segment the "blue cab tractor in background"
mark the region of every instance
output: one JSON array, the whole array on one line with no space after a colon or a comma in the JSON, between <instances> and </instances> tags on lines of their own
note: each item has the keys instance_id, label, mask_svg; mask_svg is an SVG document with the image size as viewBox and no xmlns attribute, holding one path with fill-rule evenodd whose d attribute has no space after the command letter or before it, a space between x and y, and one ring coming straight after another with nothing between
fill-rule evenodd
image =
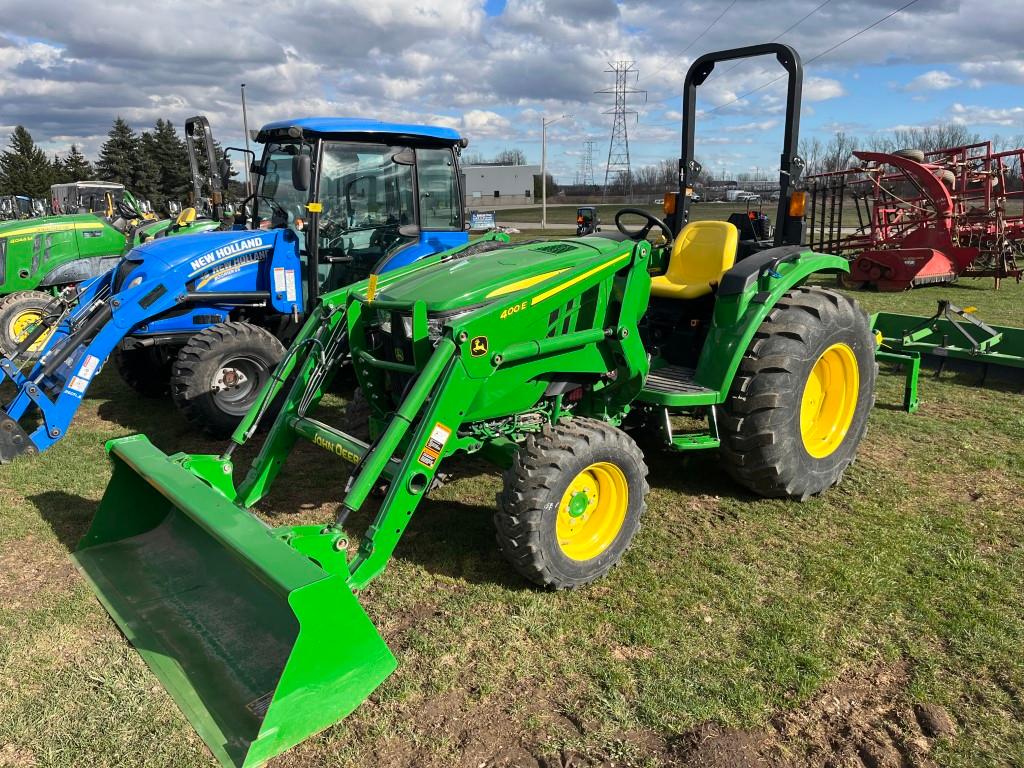
<instances>
[{"instance_id":1,"label":"blue cab tractor in background","mask_svg":"<svg viewBox=\"0 0 1024 768\"><path fill-rule=\"evenodd\" d=\"M247 229L156 239L131 250L113 271L57 296L41 320L14 350L4 350L0 362L0 386L16 388L0 416L0 462L46 449L63 436L97 372L112 355L124 380L143 395L160 396L169 393L186 418L212 435L227 436L249 409L320 293L405 265L425 256L468 244L458 156L467 143L452 129L343 118L306 118L265 124L255 139L263 145L262 159L250 158L255 191L239 208L250 212ZM39 361L27 364L26 350L46 339ZM219 170L225 184L232 171L225 161Z\"/></svg>"}]
</instances>

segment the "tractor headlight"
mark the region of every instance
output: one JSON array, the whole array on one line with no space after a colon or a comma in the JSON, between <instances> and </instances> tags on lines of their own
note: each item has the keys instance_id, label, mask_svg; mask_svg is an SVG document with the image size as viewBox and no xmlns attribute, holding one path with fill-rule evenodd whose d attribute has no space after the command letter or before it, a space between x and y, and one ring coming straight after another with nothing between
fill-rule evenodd
<instances>
[{"instance_id":1,"label":"tractor headlight","mask_svg":"<svg viewBox=\"0 0 1024 768\"><path fill-rule=\"evenodd\" d=\"M144 275L138 275L131 280L125 287L125 290L127 290L135 287L142 283L144 279Z\"/></svg>"},{"instance_id":2,"label":"tractor headlight","mask_svg":"<svg viewBox=\"0 0 1024 768\"><path fill-rule=\"evenodd\" d=\"M473 311L473 308L470 308L442 315L428 317L428 338L435 341L441 338L445 326L450 324Z\"/></svg>"}]
</instances>

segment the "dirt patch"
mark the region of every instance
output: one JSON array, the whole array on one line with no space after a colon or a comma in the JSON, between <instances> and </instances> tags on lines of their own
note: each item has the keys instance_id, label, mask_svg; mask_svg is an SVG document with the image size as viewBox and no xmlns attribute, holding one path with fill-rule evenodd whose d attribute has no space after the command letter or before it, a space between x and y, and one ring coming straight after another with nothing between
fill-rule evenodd
<instances>
[{"instance_id":1,"label":"dirt patch","mask_svg":"<svg viewBox=\"0 0 1024 768\"><path fill-rule=\"evenodd\" d=\"M760 731L748 731L726 728L713 724L704 724L685 735L679 745L685 765L701 766L703 768L759 768L767 764L763 754L770 741L769 733Z\"/></svg>"},{"instance_id":2,"label":"dirt patch","mask_svg":"<svg viewBox=\"0 0 1024 768\"><path fill-rule=\"evenodd\" d=\"M4 594L5 608L17 609L25 606L37 596L66 591L80 578L64 549L32 536L21 539L6 542L0 546L0 594Z\"/></svg>"},{"instance_id":3,"label":"dirt patch","mask_svg":"<svg viewBox=\"0 0 1024 768\"><path fill-rule=\"evenodd\" d=\"M756 768L806 768L825 766L829 768L931 768L936 764L928 757L934 738L954 736L955 725L946 710L935 704L922 704L912 707L905 697L910 672L906 663L879 667L867 674L848 674L829 686L801 708L778 715L766 730L742 731L724 728L711 724L702 726L683 736L679 741L678 764L682 766Z\"/></svg>"},{"instance_id":4,"label":"dirt patch","mask_svg":"<svg viewBox=\"0 0 1024 768\"><path fill-rule=\"evenodd\" d=\"M798 709L778 714L764 728L744 730L707 722L679 736L639 730L610 735L545 696L541 690L524 688L515 695L479 700L461 689L399 705L410 728L383 737L370 738L373 716L352 725L356 742L375 744L371 754L360 755L365 764L405 768L632 768L640 766L663 766L671 768L937 768L930 756L936 738L954 738L957 728L947 712L935 703L915 706L907 699L908 665L901 663L845 675ZM320 754L330 746L309 744L275 760L277 768L322 765ZM363 707L383 706L370 702Z\"/></svg>"},{"instance_id":5,"label":"dirt patch","mask_svg":"<svg viewBox=\"0 0 1024 768\"><path fill-rule=\"evenodd\" d=\"M0 768L30 768L39 765L31 751L13 744L7 744L0 747Z\"/></svg>"}]
</instances>

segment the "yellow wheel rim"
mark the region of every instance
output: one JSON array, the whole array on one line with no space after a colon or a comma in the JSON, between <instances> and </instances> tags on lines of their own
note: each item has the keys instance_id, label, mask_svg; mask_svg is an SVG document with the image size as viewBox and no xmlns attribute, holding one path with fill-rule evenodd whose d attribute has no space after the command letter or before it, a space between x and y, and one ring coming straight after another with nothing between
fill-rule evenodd
<instances>
[{"instance_id":1,"label":"yellow wheel rim","mask_svg":"<svg viewBox=\"0 0 1024 768\"><path fill-rule=\"evenodd\" d=\"M851 426L856 409L859 390L859 371L857 359L852 349L847 344L837 343L825 350L815 363L805 385L801 403L800 422L802 438L805 449L813 458L824 458L835 452L843 442Z\"/></svg>"},{"instance_id":2,"label":"yellow wheel rim","mask_svg":"<svg viewBox=\"0 0 1024 768\"><path fill-rule=\"evenodd\" d=\"M27 337L36 324L40 322L43 316L41 311L36 309L26 309L14 316L9 323L8 332L8 337L19 343ZM51 330L45 333L27 350L32 353L40 352L53 331Z\"/></svg>"},{"instance_id":3,"label":"yellow wheel rim","mask_svg":"<svg viewBox=\"0 0 1024 768\"><path fill-rule=\"evenodd\" d=\"M624 523L628 506L628 485L624 472L613 463L599 462L590 465L573 478L560 500L556 523L556 536L562 552L570 559L584 561L595 558L607 549L617 537Z\"/></svg>"}]
</instances>

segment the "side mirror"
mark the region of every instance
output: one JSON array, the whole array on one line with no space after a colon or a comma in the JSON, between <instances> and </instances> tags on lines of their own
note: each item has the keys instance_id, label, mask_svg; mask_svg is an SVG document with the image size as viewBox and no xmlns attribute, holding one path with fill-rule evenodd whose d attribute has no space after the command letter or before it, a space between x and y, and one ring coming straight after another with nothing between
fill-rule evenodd
<instances>
[{"instance_id":1,"label":"side mirror","mask_svg":"<svg viewBox=\"0 0 1024 768\"><path fill-rule=\"evenodd\" d=\"M232 174L231 162L226 158L219 160L218 169L222 187L227 188Z\"/></svg>"},{"instance_id":2,"label":"side mirror","mask_svg":"<svg viewBox=\"0 0 1024 768\"><path fill-rule=\"evenodd\" d=\"M309 189L311 181L311 163L310 156L305 154L297 154L292 159L292 184L295 189L299 191L305 191Z\"/></svg>"},{"instance_id":3,"label":"side mirror","mask_svg":"<svg viewBox=\"0 0 1024 768\"><path fill-rule=\"evenodd\" d=\"M418 237L420 233L420 227L415 224L407 224L399 227L398 232L403 237Z\"/></svg>"},{"instance_id":4,"label":"side mirror","mask_svg":"<svg viewBox=\"0 0 1024 768\"><path fill-rule=\"evenodd\" d=\"M394 154L391 159L393 163L400 165L411 166L415 165L415 151L412 149L407 147Z\"/></svg>"}]
</instances>

